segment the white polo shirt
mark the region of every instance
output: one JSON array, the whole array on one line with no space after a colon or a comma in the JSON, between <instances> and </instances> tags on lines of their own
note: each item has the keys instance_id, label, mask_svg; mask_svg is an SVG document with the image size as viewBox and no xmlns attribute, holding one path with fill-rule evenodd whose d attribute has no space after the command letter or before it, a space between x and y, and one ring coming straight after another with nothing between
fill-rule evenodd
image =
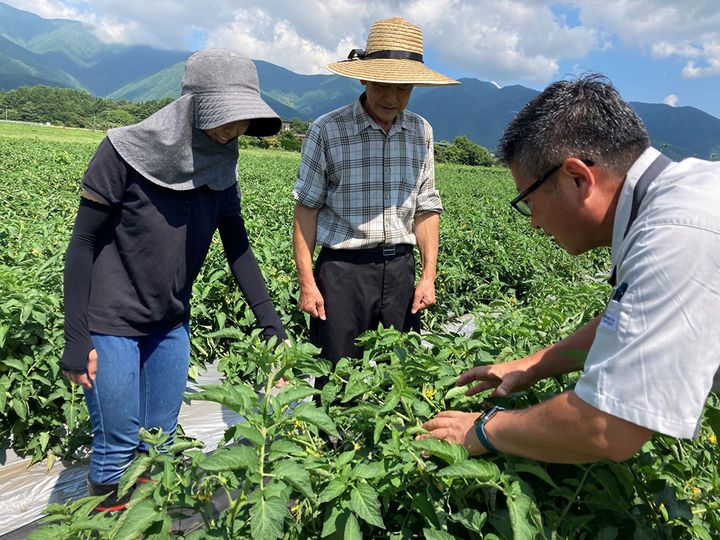
<instances>
[{"instance_id":1,"label":"white polo shirt","mask_svg":"<svg viewBox=\"0 0 720 540\"><path fill-rule=\"evenodd\" d=\"M634 188L639 178L660 153L652 147L643 153L628 172L620 197L614 223L612 245L612 261L617 270L617 285L612 295L621 287L626 289L620 300L610 299L575 390L580 398L600 410L661 433L677 437L697 437L705 401L714 384L720 383L720 162L709 162L692 158L671 164L650 185L640 207L637 218L624 239L623 235L628 223Z\"/></svg>"}]
</instances>

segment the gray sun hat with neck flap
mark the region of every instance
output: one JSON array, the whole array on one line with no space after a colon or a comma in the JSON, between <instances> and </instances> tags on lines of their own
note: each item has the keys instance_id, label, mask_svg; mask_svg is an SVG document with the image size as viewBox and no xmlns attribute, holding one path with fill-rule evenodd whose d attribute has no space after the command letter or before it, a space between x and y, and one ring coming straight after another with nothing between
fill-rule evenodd
<instances>
[{"instance_id":1,"label":"gray sun hat with neck flap","mask_svg":"<svg viewBox=\"0 0 720 540\"><path fill-rule=\"evenodd\" d=\"M252 60L238 52L225 49L207 49L193 54L186 62L185 73L182 82L182 94L192 94L195 99L195 127L204 130L215 128L228 123L243 120L250 120L250 124L245 134L252 136L269 136L279 132L282 122L278 115L261 99L257 70Z\"/></svg>"},{"instance_id":2,"label":"gray sun hat with neck flap","mask_svg":"<svg viewBox=\"0 0 720 540\"><path fill-rule=\"evenodd\" d=\"M269 136L279 132L283 121L261 98L257 70L252 60L237 51L226 49L208 49L195 52L186 62L180 97L138 124L108 130L108 138L122 158L139 173L153 183L174 190L189 190L205 186L215 190L224 190L237 182L238 141L234 139L225 144L218 144L203 131L236 121L249 120L249 125L244 134L252 136Z\"/></svg>"}]
</instances>

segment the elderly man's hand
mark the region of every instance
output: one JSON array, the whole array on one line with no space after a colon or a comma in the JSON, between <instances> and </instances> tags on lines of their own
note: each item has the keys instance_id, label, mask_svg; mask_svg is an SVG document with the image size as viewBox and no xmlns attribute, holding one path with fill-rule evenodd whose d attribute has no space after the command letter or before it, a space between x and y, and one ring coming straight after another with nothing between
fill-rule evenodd
<instances>
[{"instance_id":1,"label":"elderly man's hand","mask_svg":"<svg viewBox=\"0 0 720 540\"><path fill-rule=\"evenodd\" d=\"M299 302L299 306L302 311L309 313L312 317L319 318L322 320L326 319L324 304L324 299L316 284L301 285L301 290Z\"/></svg>"},{"instance_id":2,"label":"elderly man's hand","mask_svg":"<svg viewBox=\"0 0 720 540\"><path fill-rule=\"evenodd\" d=\"M414 314L436 304L435 287L434 281L430 279L423 279L421 278L415 290L411 311Z\"/></svg>"},{"instance_id":3,"label":"elderly man's hand","mask_svg":"<svg viewBox=\"0 0 720 540\"><path fill-rule=\"evenodd\" d=\"M431 436L452 443L462 444L466 449L470 456L478 456L489 452L480 442L475 431L475 421L480 415L480 413L470 413L458 411L443 411L430 420L424 423L422 427L430 433L418 436L418 440L424 438Z\"/></svg>"}]
</instances>

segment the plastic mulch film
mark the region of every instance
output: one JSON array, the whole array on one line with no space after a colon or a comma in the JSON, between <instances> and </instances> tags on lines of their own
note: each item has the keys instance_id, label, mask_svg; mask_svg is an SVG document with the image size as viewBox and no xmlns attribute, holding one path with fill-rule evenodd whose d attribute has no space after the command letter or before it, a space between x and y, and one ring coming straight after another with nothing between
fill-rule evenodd
<instances>
[{"instance_id":1,"label":"plastic mulch film","mask_svg":"<svg viewBox=\"0 0 720 540\"><path fill-rule=\"evenodd\" d=\"M61 503L87 495L87 462L82 462L66 466L58 461L48 473L43 461L30 466L30 460L21 459L8 450L5 464L0 467L0 536L5 535L40 518L49 503ZM215 450L227 428L243 421L242 417L214 402L196 401L190 403L184 402L181 408L179 421L186 435L196 438L204 442L206 453ZM199 386L221 382L221 376L212 365L199 377L197 383L189 383L187 389L190 393L197 391Z\"/></svg>"}]
</instances>

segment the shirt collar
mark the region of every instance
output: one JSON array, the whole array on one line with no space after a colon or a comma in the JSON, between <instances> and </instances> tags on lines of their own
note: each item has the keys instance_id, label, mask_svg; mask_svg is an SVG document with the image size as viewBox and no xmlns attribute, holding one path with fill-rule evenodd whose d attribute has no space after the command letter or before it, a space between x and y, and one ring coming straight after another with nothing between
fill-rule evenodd
<instances>
[{"instance_id":1,"label":"shirt collar","mask_svg":"<svg viewBox=\"0 0 720 540\"><path fill-rule=\"evenodd\" d=\"M368 127L382 131L384 131L368 113L365 109L362 104L365 98L365 92L363 92L354 104L353 113L355 120L355 135L368 128ZM389 137L402 129L414 130L416 126L409 120L408 116L404 110L396 118L387 136Z\"/></svg>"},{"instance_id":2,"label":"shirt collar","mask_svg":"<svg viewBox=\"0 0 720 540\"><path fill-rule=\"evenodd\" d=\"M612 246L611 250L612 254L612 263L613 267L617 266L620 253L620 247L624 239L624 236L630 216L632 205L634 189L639 179L642 175L661 153L656 149L649 147L641 154L633 164L627 173L625 178L619 199L614 220L613 229Z\"/></svg>"}]
</instances>

